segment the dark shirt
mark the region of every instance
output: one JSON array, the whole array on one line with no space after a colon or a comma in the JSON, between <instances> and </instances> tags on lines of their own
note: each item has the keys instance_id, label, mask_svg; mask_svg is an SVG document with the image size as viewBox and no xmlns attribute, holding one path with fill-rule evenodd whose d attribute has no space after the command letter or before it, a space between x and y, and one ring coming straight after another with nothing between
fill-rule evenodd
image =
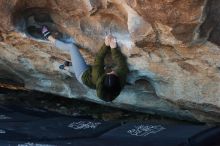
<instances>
[{"instance_id":1,"label":"dark shirt","mask_svg":"<svg viewBox=\"0 0 220 146\"><path fill-rule=\"evenodd\" d=\"M89 69L84 72L82 76L82 80L84 84L93 89L96 89L98 97L103 98L103 93L102 89L105 72L104 68L105 66L104 60L107 54L111 52L112 58L116 65L116 69L114 70L116 73L116 74L120 79L120 84L121 88L123 88L126 82L126 78L129 71L126 61L126 59L124 55L121 52L119 47L112 49L104 44L103 45L97 54L95 58L94 65L90 66Z\"/></svg>"}]
</instances>

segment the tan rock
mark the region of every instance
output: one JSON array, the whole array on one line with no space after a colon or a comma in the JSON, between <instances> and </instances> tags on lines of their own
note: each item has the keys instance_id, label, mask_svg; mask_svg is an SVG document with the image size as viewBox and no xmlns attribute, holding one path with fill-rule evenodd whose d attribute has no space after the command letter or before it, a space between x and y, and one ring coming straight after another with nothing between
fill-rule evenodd
<instances>
[{"instance_id":1,"label":"tan rock","mask_svg":"<svg viewBox=\"0 0 220 146\"><path fill-rule=\"evenodd\" d=\"M143 1L135 0L91 0L87 1L75 0L55 0L57 1L49 0L13 0L11 1L0 1L0 66L1 76L7 77L13 79L18 78L20 83L24 83L26 89L31 89L56 94L70 98L77 98L97 102L101 104L134 110L138 110L147 113L158 114L181 119L205 121L206 122L220 122L220 49L218 45L219 37L217 37L220 31L217 27L220 23L216 18L219 13L219 9L215 9L215 5L220 5L220 1L214 0L205 4L205 0L197 0L193 1L189 0L147 0ZM86 59L87 63L92 64L94 59L94 55L103 43L105 35L110 33L116 37L123 53L127 56L130 72L127 81L128 83L118 98L112 103L105 103L97 98L95 91L87 88L79 83L74 76L65 71L61 71L58 67L63 60L70 59L68 52L63 52L53 46L46 43L40 43L25 37L24 32L16 32L16 19L20 19L21 12L27 8L35 9L33 8L40 7L48 12L59 30L68 34L75 38L76 42L81 45L80 51ZM90 15L88 6L97 8L96 12Z\"/></svg>"}]
</instances>

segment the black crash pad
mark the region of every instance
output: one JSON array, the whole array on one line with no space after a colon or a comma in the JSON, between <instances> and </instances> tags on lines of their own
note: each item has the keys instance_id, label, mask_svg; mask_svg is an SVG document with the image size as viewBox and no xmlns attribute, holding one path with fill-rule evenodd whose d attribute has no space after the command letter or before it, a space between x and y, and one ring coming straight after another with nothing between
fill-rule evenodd
<instances>
[{"instance_id":1,"label":"black crash pad","mask_svg":"<svg viewBox=\"0 0 220 146\"><path fill-rule=\"evenodd\" d=\"M81 119L70 117L57 117L59 118L54 118L48 119L29 122L23 123L9 122L0 124L0 128L3 128L7 130L9 129L15 131L15 132L29 135L39 140L50 140L74 138L79 138L96 137L115 127L119 125L118 123L112 122L108 122L93 120Z\"/></svg>"},{"instance_id":2,"label":"black crash pad","mask_svg":"<svg viewBox=\"0 0 220 146\"><path fill-rule=\"evenodd\" d=\"M30 121L39 120L40 118L35 116L27 115L22 113L16 112L8 113L4 113L0 112L0 122L19 122Z\"/></svg>"},{"instance_id":3,"label":"black crash pad","mask_svg":"<svg viewBox=\"0 0 220 146\"><path fill-rule=\"evenodd\" d=\"M38 146L36 145L45 146L64 146L68 145L75 146L89 146L93 145L100 146L162 146L215 146L220 145L220 127L209 126L205 125L195 125L191 124L185 125L168 125L161 123L130 123L122 124L119 122L110 122L79 117L73 117L67 116L41 109L33 109L29 107L21 107L4 105L0 105L0 114L4 115L0 121L0 146L30 146Z\"/></svg>"},{"instance_id":4,"label":"black crash pad","mask_svg":"<svg viewBox=\"0 0 220 146\"><path fill-rule=\"evenodd\" d=\"M189 140L196 135L200 134L208 130L214 128L212 127L201 125L168 125L152 123L145 123L135 124L129 123L112 130L104 134L99 138L104 139L108 142L108 141L112 141L113 138L115 142L115 143L120 142L127 143L135 145L140 144L138 145L142 145L161 146L172 146L189 143ZM219 133L220 135L220 130ZM213 137L208 137L211 138Z\"/></svg>"}]
</instances>

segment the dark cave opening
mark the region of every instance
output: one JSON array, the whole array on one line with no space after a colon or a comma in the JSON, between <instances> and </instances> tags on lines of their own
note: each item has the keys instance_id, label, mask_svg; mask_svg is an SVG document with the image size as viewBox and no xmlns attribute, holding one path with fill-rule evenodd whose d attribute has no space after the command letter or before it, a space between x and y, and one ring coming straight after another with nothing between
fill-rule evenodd
<instances>
[{"instance_id":1,"label":"dark cave opening","mask_svg":"<svg viewBox=\"0 0 220 146\"><path fill-rule=\"evenodd\" d=\"M17 31L18 31L25 34L29 37L36 39L38 39L42 38L41 33L41 25L49 25L51 30L54 30L55 26L54 27L53 21L50 16L48 11L46 9L42 8L29 8L25 9L16 11L13 15L13 23Z\"/></svg>"},{"instance_id":2,"label":"dark cave opening","mask_svg":"<svg viewBox=\"0 0 220 146\"><path fill-rule=\"evenodd\" d=\"M15 88L20 87L24 87L25 84L23 80L15 74L14 73L7 70L3 68L0 68L0 87L11 87Z\"/></svg>"},{"instance_id":3,"label":"dark cave opening","mask_svg":"<svg viewBox=\"0 0 220 146\"><path fill-rule=\"evenodd\" d=\"M199 37L203 39L207 39L209 41L218 45L220 45L220 21L219 17L220 13L220 1L218 0L209 0L206 5L205 12L206 18L202 25L200 27L200 33Z\"/></svg>"},{"instance_id":4,"label":"dark cave opening","mask_svg":"<svg viewBox=\"0 0 220 146\"><path fill-rule=\"evenodd\" d=\"M39 41L44 41L41 31L43 25L47 26L49 30L54 36L56 38L63 41L70 39L70 36L66 34L62 33L62 28L54 22L51 16L51 11L45 8L41 8L36 7L32 8L27 8L15 11L13 15L13 24L18 32L24 33L26 36Z\"/></svg>"}]
</instances>

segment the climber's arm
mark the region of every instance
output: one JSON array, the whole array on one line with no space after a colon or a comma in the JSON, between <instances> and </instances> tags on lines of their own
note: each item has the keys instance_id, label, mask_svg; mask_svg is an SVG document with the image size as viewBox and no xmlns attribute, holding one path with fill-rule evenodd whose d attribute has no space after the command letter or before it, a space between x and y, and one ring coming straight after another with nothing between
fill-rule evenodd
<instances>
[{"instance_id":1,"label":"climber's arm","mask_svg":"<svg viewBox=\"0 0 220 146\"><path fill-rule=\"evenodd\" d=\"M104 74L104 61L105 57L110 49L108 45L107 47L104 43L103 45L99 51L96 55L93 67L92 68L92 77L93 83L97 83L96 82L101 75Z\"/></svg>"},{"instance_id":2,"label":"climber's arm","mask_svg":"<svg viewBox=\"0 0 220 146\"><path fill-rule=\"evenodd\" d=\"M120 77L121 81L121 85L124 86L126 82L126 78L129 71L126 60L126 57L121 53L119 45L118 47L117 44L111 48L112 56L113 61L116 63L117 67L116 71L115 71L118 76Z\"/></svg>"}]
</instances>

